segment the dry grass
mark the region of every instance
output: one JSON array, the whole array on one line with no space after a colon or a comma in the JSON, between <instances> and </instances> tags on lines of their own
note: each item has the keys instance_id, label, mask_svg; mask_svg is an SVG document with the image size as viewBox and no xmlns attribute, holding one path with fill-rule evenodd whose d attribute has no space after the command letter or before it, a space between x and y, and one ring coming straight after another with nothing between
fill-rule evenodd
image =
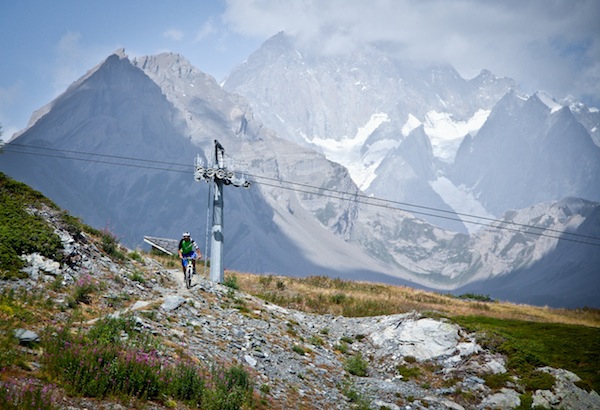
<instances>
[{"instance_id":1,"label":"dry grass","mask_svg":"<svg viewBox=\"0 0 600 410\"><path fill-rule=\"evenodd\" d=\"M321 276L314 276L303 278L270 275L266 276L236 272L226 272L226 276L235 275L241 291L257 296L282 306L313 313L349 316L374 316L408 312L414 310L442 316L484 316L492 318L581 325L592 327L600 327L600 309L560 309L502 302L488 302L465 300L448 295L399 286L334 279Z\"/></svg>"}]
</instances>

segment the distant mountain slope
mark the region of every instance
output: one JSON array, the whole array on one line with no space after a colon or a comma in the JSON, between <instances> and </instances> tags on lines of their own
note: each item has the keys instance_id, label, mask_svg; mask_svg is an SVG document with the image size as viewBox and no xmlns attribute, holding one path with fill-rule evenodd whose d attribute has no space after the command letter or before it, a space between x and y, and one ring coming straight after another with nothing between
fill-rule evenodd
<instances>
[{"instance_id":1,"label":"distant mountain slope","mask_svg":"<svg viewBox=\"0 0 600 410\"><path fill-rule=\"evenodd\" d=\"M438 193L427 186L450 165L437 158L425 124L406 128L398 145L392 139L398 124L376 115L369 118L374 131L357 133L365 144L355 147L360 158L367 158L376 169L387 170L386 177L370 181L373 186L380 184L398 194L394 203L361 192L351 176L352 171L308 147L285 139L260 122L243 96L229 93L179 55L163 54L130 60L119 51L94 68L38 113L30 126L6 146L0 160L0 170L36 188L95 228L109 228L131 248L142 244L143 235L178 238L182 231L191 231L198 242L208 242L207 231L209 195L207 184L193 181L193 165L196 155L207 165L213 165L215 138L226 148L226 167L254 180L251 190L225 187L225 268L249 272L307 275L315 274L450 290L470 282L504 276L517 269L529 267L553 252L558 241L545 234L578 228L597 204L577 199L543 203L506 214L507 222L495 222L472 235L442 229L422 220L427 216L460 225ZM427 194L441 205L437 208L418 208L401 205L404 192L422 199ZM584 282L572 294L588 293ZM515 220L521 225L516 229L508 229ZM544 236L528 234L530 228Z\"/></svg>"},{"instance_id":2,"label":"distant mountain slope","mask_svg":"<svg viewBox=\"0 0 600 410\"><path fill-rule=\"evenodd\" d=\"M150 220L149 215L167 209L184 209L193 205L187 192L192 185L191 177L187 182L179 174L153 169L169 167L163 164L136 161L135 158L160 159L166 162L180 163L182 157L193 158L192 146L176 123L177 113L163 96L160 89L141 72L116 55L112 55L79 83L75 84L55 100L48 111L9 145L2 159L2 168L12 176L29 184L75 214L84 217L87 223L99 227L108 226L132 245L136 243L135 231L155 228L157 221ZM188 201L174 201L174 194L181 192ZM173 212L179 225L184 222ZM75 154L78 152L91 152L95 155Z\"/></svg>"},{"instance_id":3,"label":"distant mountain slope","mask_svg":"<svg viewBox=\"0 0 600 410\"><path fill-rule=\"evenodd\" d=\"M559 241L555 250L529 266L516 269L509 274L481 282L474 282L456 291L460 293L473 292L483 294L488 294L494 298L530 304L568 307L572 308L586 306L600 308L600 241L589 239L591 237L598 237L598 226L600 226L600 206L596 206L588 217L572 233L580 236L568 236L572 241Z\"/></svg>"},{"instance_id":4,"label":"distant mountain slope","mask_svg":"<svg viewBox=\"0 0 600 410\"><path fill-rule=\"evenodd\" d=\"M506 210L523 208L572 196L598 201L600 195L600 150L598 146L599 112L572 101L562 105L539 93L529 97L523 94L513 80L495 76L485 69L472 80L465 80L450 66L420 67L403 60L384 44L375 44L350 53L325 54L298 45L292 36L279 32L231 73L224 85L225 89L245 96L262 122L283 137L322 152L330 159L344 165L357 185L368 194L396 201L467 214L479 209L479 215L500 217ZM429 223L465 234L465 226L454 220L423 216ZM429 144L413 142L429 138Z\"/></svg>"},{"instance_id":5,"label":"distant mountain slope","mask_svg":"<svg viewBox=\"0 0 600 410\"><path fill-rule=\"evenodd\" d=\"M194 156L199 155L209 165L213 157L213 141L217 138L227 148L228 166L271 178L283 176L287 179L351 191L353 185L343 168L326 160L320 155L275 137L252 118L251 112L239 97L225 93L213 80L176 55L164 55L146 59L141 63L145 70L158 76L171 73L161 81L155 76L155 81L123 55L114 54L92 70L49 105L35 123L7 146L0 163L0 169L39 190L93 226L110 229L129 246L141 245L144 235L179 237L182 231L189 229L200 242L205 243L208 199L208 185L193 180ZM296 275L330 272L348 277L367 276L395 281L390 269L355 246L337 238L331 230L344 231L342 218L348 204L329 204L322 198L256 184L253 189L245 190L227 187L225 197L226 267L253 272L275 272ZM322 213L327 207L327 216L319 220L312 213ZM182 94L177 87L198 88ZM177 68L176 75L172 76L170 68Z\"/></svg>"},{"instance_id":6,"label":"distant mountain slope","mask_svg":"<svg viewBox=\"0 0 600 410\"><path fill-rule=\"evenodd\" d=\"M600 148L594 144L584 126L578 122L568 107L552 110L536 95L525 100L510 92L495 106L487 120L476 136L466 138L463 142L449 173L455 185L462 185L475 194L486 208L496 215L510 209L518 209L542 202L561 199L568 196L580 197L595 201L600 201Z\"/></svg>"},{"instance_id":7,"label":"distant mountain slope","mask_svg":"<svg viewBox=\"0 0 600 410\"><path fill-rule=\"evenodd\" d=\"M282 137L321 151L330 159L347 167L356 184L364 191L375 196L448 210L452 209L429 184L437 178L437 170L447 161L452 159L462 138L470 131L476 131L485 115L506 92L517 87L513 80L495 77L488 70L469 81L465 80L450 66L419 67L400 59L381 44L347 54L320 55L312 50L299 48L291 36L280 33L270 39L230 74L224 85L225 89L245 96L250 102L258 118ZM417 153L410 149L413 154L430 157L426 167L418 167L406 157L405 139L419 125L423 126L420 132L431 138L430 152ZM429 222L448 229L466 232L466 228L459 222L425 217ZM400 177L402 182L390 183Z\"/></svg>"}]
</instances>

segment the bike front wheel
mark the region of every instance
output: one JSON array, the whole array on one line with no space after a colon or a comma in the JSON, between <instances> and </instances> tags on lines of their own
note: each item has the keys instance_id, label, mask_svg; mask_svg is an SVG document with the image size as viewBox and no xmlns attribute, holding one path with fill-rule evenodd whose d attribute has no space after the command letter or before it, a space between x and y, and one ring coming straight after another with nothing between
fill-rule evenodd
<instances>
[{"instance_id":1,"label":"bike front wheel","mask_svg":"<svg viewBox=\"0 0 600 410\"><path fill-rule=\"evenodd\" d=\"M192 282L193 266L191 262L188 262L188 264L186 267L184 280L185 282L186 288L191 288Z\"/></svg>"}]
</instances>

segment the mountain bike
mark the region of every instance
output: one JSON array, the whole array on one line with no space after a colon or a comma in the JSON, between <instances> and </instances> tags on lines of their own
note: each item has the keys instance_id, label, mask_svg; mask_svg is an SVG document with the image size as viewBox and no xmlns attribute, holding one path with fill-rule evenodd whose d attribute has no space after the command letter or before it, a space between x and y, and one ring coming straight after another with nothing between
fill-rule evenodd
<instances>
[{"instance_id":1,"label":"mountain bike","mask_svg":"<svg viewBox=\"0 0 600 410\"><path fill-rule=\"evenodd\" d=\"M185 267L184 280L186 286L189 290L192 286L192 276L194 272L194 264L193 262L194 258L192 257L186 257L182 259Z\"/></svg>"}]
</instances>

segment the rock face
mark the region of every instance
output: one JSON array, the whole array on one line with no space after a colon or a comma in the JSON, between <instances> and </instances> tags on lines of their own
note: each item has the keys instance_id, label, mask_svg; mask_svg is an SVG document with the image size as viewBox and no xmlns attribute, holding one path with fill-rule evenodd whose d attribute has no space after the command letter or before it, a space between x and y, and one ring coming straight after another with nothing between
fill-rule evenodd
<instances>
[{"instance_id":1,"label":"rock face","mask_svg":"<svg viewBox=\"0 0 600 410\"><path fill-rule=\"evenodd\" d=\"M225 89L245 96L262 122L284 138L322 150L328 158L347 167L356 183L362 190L377 197L438 208L470 213L461 201L453 201L449 192L430 186L440 174L447 176L457 188L470 193L489 213L498 217L508 210L529 207L539 203L560 200L567 196L579 197L594 201L600 200L599 112L574 102L564 107L542 92L526 97L513 79L497 76L485 70L472 80L464 80L451 66L415 67L381 45L355 49L352 54L323 54L313 47L306 47L290 35L280 33L268 40L244 62L234 69L224 84ZM425 219L437 226L457 230L457 222L423 215Z\"/></svg>"},{"instance_id":2,"label":"rock face","mask_svg":"<svg viewBox=\"0 0 600 410\"><path fill-rule=\"evenodd\" d=\"M390 316L381 321L384 322L383 328L375 331L370 334L370 338L374 345L383 348L398 348L397 354L400 356L412 356L421 361L434 359L439 357L452 355L458 349L459 331L459 327L451 324L431 319L424 318L416 320L406 320L404 321L393 316Z\"/></svg>"},{"instance_id":3,"label":"rock face","mask_svg":"<svg viewBox=\"0 0 600 410\"><path fill-rule=\"evenodd\" d=\"M92 241L76 240L68 231L57 227L64 244L77 263L61 266L56 274L72 283L85 278L101 281L105 284L102 308L111 315L133 315L140 331L161 335L169 340L169 344L204 362L237 363L248 369L261 391L268 391L268 400L272 409L308 408L329 409L349 409L358 398L379 408L450 409L481 408L513 408L521 403L518 381L513 382L514 387L498 390L490 389L484 382L485 375L505 372L505 358L481 347L472 335L453 323L424 316L417 312L385 316L352 318L338 316L309 314L275 305L225 286L204 279L200 268L192 289L185 289L179 269L167 269L150 258L118 264L102 254ZM574 374L560 369L544 368L558 379L553 390L535 392L534 402L553 408L600 408L600 396L580 389L573 384L579 379ZM55 275L42 268L38 273L39 277L4 283L3 286L36 288L56 279ZM116 294L127 294L128 306L114 307L111 301ZM350 361L363 361L365 374L356 375L349 368ZM133 272L144 272L144 283L132 280ZM37 329L29 330L20 337L32 336ZM52 221L52 211L44 213Z\"/></svg>"}]
</instances>

